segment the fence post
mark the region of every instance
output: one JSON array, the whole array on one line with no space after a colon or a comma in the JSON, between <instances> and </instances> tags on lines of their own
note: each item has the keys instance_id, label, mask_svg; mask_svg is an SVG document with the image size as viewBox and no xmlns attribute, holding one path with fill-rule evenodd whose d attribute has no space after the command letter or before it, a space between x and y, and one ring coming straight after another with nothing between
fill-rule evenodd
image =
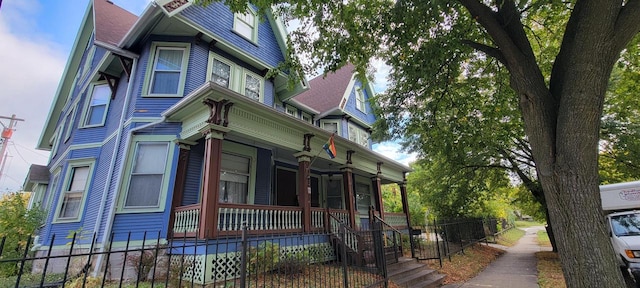
<instances>
[{"instance_id":1,"label":"fence post","mask_svg":"<svg viewBox=\"0 0 640 288\"><path fill-rule=\"evenodd\" d=\"M28 237L25 248L24 253L21 260L20 265L19 271L17 277L16 284L15 288L19 287L19 285L23 271L26 260L27 255L29 250L29 247L31 243L32 238L33 237L29 236Z\"/></svg>"},{"instance_id":2,"label":"fence post","mask_svg":"<svg viewBox=\"0 0 640 288\"><path fill-rule=\"evenodd\" d=\"M341 221L340 226L340 232L341 248L342 246L341 253L342 262L343 274L343 284L345 288L348 287L348 275L347 262L347 258L346 247L347 249L346 240L346 229L345 225Z\"/></svg>"},{"instance_id":3,"label":"fence post","mask_svg":"<svg viewBox=\"0 0 640 288\"><path fill-rule=\"evenodd\" d=\"M439 244L439 238L437 226L437 222L434 218L434 232L436 240L436 248L440 266L442 269L442 257Z\"/></svg>"},{"instance_id":4,"label":"fence post","mask_svg":"<svg viewBox=\"0 0 640 288\"><path fill-rule=\"evenodd\" d=\"M241 266L240 273L241 271L240 280L240 286L241 288L245 288L246 287L247 265L247 229L246 222L244 225L243 223L241 242L242 251L241 256Z\"/></svg>"}]
</instances>

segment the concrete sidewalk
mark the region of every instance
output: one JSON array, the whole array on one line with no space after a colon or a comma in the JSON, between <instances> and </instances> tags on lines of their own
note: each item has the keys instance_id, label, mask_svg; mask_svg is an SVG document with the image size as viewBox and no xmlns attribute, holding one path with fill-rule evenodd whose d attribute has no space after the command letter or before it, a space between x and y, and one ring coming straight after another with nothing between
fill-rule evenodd
<instances>
[{"instance_id":1,"label":"concrete sidewalk","mask_svg":"<svg viewBox=\"0 0 640 288\"><path fill-rule=\"evenodd\" d=\"M525 235L519 240L517 244L506 249L506 253L493 262L483 271L478 275L467 282L463 283L451 284L442 286L446 288L462 288L485 287L524 288L535 288L539 287L537 283L537 260L534 253L540 251L551 250L551 247L542 247L537 244L536 235L538 230L544 230L543 226L536 226L525 228Z\"/></svg>"}]
</instances>

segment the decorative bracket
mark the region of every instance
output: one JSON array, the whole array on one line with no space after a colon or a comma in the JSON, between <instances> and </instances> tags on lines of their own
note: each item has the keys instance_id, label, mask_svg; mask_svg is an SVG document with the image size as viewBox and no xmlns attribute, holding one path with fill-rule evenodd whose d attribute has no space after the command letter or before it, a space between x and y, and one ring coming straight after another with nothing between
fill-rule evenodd
<instances>
[{"instance_id":1,"label":"decorative bracket","mask_svg":"<svg viewBox=\"0 0 640 288\"><path fill-rule=\"evenodd\" d=\"M356 152L353 150L347 150L347 159L346 164L348 165L353 164L352 161L352 155Z\"/></svg>"},{"instance_id":2,"label":"decorative bracket","mask_svg":"<svg viewBox=\"0 0 640 288\"><path fill-rule=\"evenodd\" d=\"M120 61L121 66L122 66L124 71L127 76L127 79L130 79L132 70L133 60L129 58L125 57L121 55L118 55L118 57Z\"/></svg>"},{"instance_id":3,"label":"decorative bracket","mask_svg":"<svg viewBox=\"0 0 640 288\"><path fill-rule=\"evenodd\" d=\"M311 147L310 145L311 137L312 139L315 135L310 133L306 133L305 135L304 133L303 147L304 145L303 150L309 152L311 151Z\"/></svg>"},{"instance_id":4,"label":"decorative bracket","mask_svg":"<svg viewBox=\"0 0 640 288\"><path fill-rule=\"evenodd\" d=\"M198 32L195 36L195 44L198 45L203 42L202 39L203 34L202 32Z\"/></svg>"},{"instance_id":5,"label":"decorative bracket","mask_svg":"<svg viewBox=\"0 0 640 288\"><path fill-rule=\"evenodd\" d=\"M203 100L203 104L207 105L210 109L210 114L206 122L212 124L219 125L222 123L222 127L227 127L229 122L228 119L228 115L230 110L233 105L234 104L225 99L217 101L210 99Z\"/></svg>"},{"instance_id":6,"label":"decorative bracket","mask_svg":"<svg viewBox=\"0 0 640 288\"><path fill-rule=\"evenodd\" d=\"M208 49L211 50L213 50L217 42L215 39L212 39L209 43Z\"/></svg>"},{"instance_id":7,"label":"decorative bracket","mask_svg":"<svg viewBox=\"0 0 640 288\"><path fill-rule=\"evenodd\" d=\"M381 166L385 163L381 162L377 162L377 174L380 175L382 174L381 170Z\"/></svg>"},{"instance_id":8,"label":"decorative bracket","mask_svg":"<svg viewBox=\"0 0 640 288\"><path fill-rule=\"evenodd\" d=\"M119 78L103 72L99 71L98 73L99 73L101 77L100 78L106 80L109 87L111 91L111 98L112 100L116 98L115 97L117 87L119 80Z\"/></svg>"}]
</instances>

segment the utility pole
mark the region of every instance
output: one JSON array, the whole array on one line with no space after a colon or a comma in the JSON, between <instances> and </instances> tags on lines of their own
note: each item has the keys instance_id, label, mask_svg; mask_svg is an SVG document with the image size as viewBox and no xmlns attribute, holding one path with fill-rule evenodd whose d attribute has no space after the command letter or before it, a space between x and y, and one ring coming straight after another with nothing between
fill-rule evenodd
<instances>
[{"instance_id":1,"label":"utility pole","mask_svg":"<svg viewBox=\"0 0 640 288\"><path fill-rule=\"evenodd\" d=\"M2 176L5 164L7 158L6 155L6 151L8 144L8 142L12 135L14 130L14 128L18 121L24 121L24 119L15 118L17 117L14 113L11 117L4 116L0 116L0 119L9 119L10 121L8 126L5 126L0 120L0 124L3 128L0 139L0 143L2 146L0 149L0 180Z\"/></svg>"}]
</instances>

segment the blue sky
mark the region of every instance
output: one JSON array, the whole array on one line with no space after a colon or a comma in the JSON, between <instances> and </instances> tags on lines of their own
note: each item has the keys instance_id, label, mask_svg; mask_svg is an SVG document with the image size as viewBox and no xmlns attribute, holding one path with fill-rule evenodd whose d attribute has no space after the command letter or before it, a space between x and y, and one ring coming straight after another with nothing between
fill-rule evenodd
<instances>
[{"instance_id":1,"label":"blue sky","mask_svg":"<svg viewBox=\"0 0 640 288\"><path fill-rule=\"evenodd\" d=\"M8 156L0 182L0 193L20 190L31 164L47 165L49 152L35 149L57 87L89 0L2 0L0 11L0 77L0 116L9 116L13 115L26 120L18 124L11 140L8 144ZM416 157L398 152L399 146L393 142L375 145L375 150L400 162L407 163ZM117 5L137 15L141 13L151 0L111 0ZM384 76L387 68L377 64L379 73L376 78L376 89L384 89L385 85ZM0 120L4 125L8 125L8 121Z\"/></svg>"}]
</instances>

